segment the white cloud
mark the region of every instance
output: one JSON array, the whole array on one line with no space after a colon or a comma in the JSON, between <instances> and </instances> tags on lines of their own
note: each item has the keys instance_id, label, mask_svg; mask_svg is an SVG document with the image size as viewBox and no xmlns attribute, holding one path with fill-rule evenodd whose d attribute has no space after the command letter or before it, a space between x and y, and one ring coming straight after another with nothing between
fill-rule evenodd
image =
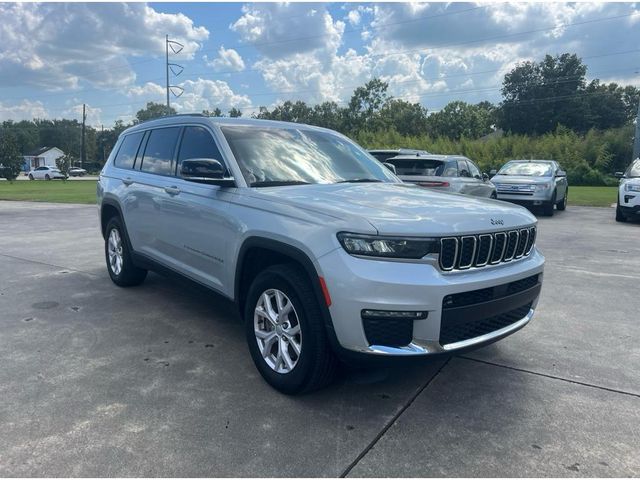
<instances>
[{"instance_id":1,"label":"white cloud","mask_svg":"<svg viewBox=\"0 0 640 480\"><path fill-rule=\"evenodd\" d=\"M5 120L12 120L16 121L25 120L31 120L35 118L49 118L49 113L41 101L35 101L23 100L22 102L11 105L0 102L0 121Z\"/></svg>"},{"instance_id":2,"label":"white cloud","mask_svg":"<svg viewBox=\"0 0 640 480\"><path fill-rule=\"evenodd\" d=\"M205 54L203 58L206 64L212 67L217 71L222 71L226 70L233 71L241 71L245 69L245 65L244 61L238 52L233 49L226 49L222 45L218 51L218 57L210 61Z\"/></svg>"},{"instance_id":3,"label":"white cloud","mask_svg":"<svg viewBox=\"0 0 640 480\"><path fill-rule=\"evenodd\" d=\"M250 99L247 95L235 93L229 85L225 81L217 80L210 80L199 78L196 81L188 80L180 85L184 88L184 92L182 96L172 101L172 105L180 112L199 112L203 110L212 110L217 107L224 111L228 110L233 107L243 109L251 106L252 104Z\"/></svg>"},{"instance_id":4,"label":"white cloud","mask_svg":"<svg viewBox=\"0 0 640 480\"><path fill-rule=\"evenodd\" d=\"M145 55L163 55L165 34L185 45L181 58L192 58L209 34L206 28L194 26L193 21L182 14L167 14L141 3L124 4L108 3L49 3L41 4L29 3L0 4L0 36L2 43L0 54L0 71L12 74L0 76L0 86L6 87L31 85L52 90L78 88L80 81L84 80L97 87L114 88L130 85L136 79L128 58Z\"/></svg>"},{"instance_id":5,"label":"white cloud","mask_svg":"<svg viewBox=\"0 0 640 480\"><path fill-rule=\"evenodd\" d=\"M360 12L357 10L352 10L348 13L347 18L349 22L352 26L356 26L360 24L361 18Z\"/></svg>"}]
</instances>

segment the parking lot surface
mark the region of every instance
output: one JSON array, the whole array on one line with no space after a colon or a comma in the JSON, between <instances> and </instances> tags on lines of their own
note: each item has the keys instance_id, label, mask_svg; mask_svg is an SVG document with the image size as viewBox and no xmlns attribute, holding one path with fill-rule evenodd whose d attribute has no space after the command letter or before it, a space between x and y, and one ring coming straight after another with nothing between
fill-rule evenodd
<instances>
[{"instance_id":1,"label":"parking lot surface","mask_svg":"<svg viewBox=\"0 0 640 480\"><path fill-rule=\"evenodd\" d=\"M265 384L251 363L238 317L230 303L181 283L151 274L142 286L123 290L112 284L105 269L96 206L0 202L0 476L640 476L640 224L616 224L613 209L568 206L567 211L540 220L538 244L547 259L541 300L533 322L518 333L484 349L447 359L418 361L409 368L366 370L345 368L337 382L326 390L299 397L282 396Z\"/></svg>"}]
</instances>

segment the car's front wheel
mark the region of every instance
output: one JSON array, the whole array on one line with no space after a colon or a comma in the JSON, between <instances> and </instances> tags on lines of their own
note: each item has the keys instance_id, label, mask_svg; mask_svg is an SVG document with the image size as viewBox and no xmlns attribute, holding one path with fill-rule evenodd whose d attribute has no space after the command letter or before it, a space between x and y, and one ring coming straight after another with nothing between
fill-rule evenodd
<instances>
[{"instance_id":1,"label":"car's front wheel","mask_svg":"<svg viewBox=\"0 0 640 480\"><path fill-rule=\"evenodd\" d=\"M28 176L29 180L32 180L30 181L34 180L34 178L32 174L29 174Z\"/></svg>"},{"instance_id":2,"label":"car's front wheel","mask_svg":"<svg viewBox=\"0 0 640 480\"><path fill-rule=\"evenodd\" d=\"M554 215L554 209L556 202L556 197L557 193L555 192L554 191L551 201L544 203L542 209L543 207L543 214L550 217Z\"/></svg>"},{"instance_id":3,"label":"car's front wheel","mask_svg":"<svg viewBox=\"0 0 640 480\"><path fill-rule=\"evenodd\" d=\"M51 180L51 176L50 178L49 174L45 174L45 179L47 180Z\"/></svg>"},{"instance_id":4,"label":"car's front wheel","mask_svg":"<svg viewBox=\"0 0 640 480\"><path fill-rule=\"evenodd\" d=\"M139 285L143 282L147 274L147 270L141 269L135 266L132 260L129 247L121 221L119 217L112 217L107 224L105 239L105 254L108 272L112 281L117 285L123 287Z\"/></svg>"},{"instance_id":5,"label":"car's front wheel","mask_svg":"<svg viewBox=\"0 0 640 480\"><path fill-rule=\"evenodd\" d=\"M625 222L627 221L627 217L623 213L618 200L617 204L616 205L616 215L615 220L618 222Z\"/></svg>"},{"instance_id":6,"label":"car's front wheel","mask_svg":"<svg viewBox=\"0 0 640 480\"><path fill-rule=\"evenodd\" d=\"M286 394L295 394L315 390L328 384L332 380L337 362L327 338L319 304L307 276L298 268L292 265L277 265L268 268L257 276L249 289L245 306L245 317L246 335L251 355L256 367L263 377L272 387Z\"/></svg>"},{"instance_id":7,"label":"car's front wheel","mask_svg":"<svg viewBox=\"0 0 640 480\"><path fill-rule=\"evenodd\" d=\"M561 211L565 211L567 206L568 198L568 188L565 192L565 194L562 200L556 204L557 208L557 210Z\"/></svg>"}]
</instances>

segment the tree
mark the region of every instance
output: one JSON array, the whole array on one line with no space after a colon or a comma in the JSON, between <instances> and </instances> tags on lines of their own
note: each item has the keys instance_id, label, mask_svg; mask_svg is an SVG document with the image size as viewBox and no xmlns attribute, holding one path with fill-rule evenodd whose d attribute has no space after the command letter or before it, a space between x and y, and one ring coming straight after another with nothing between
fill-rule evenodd
<instances>
[{"instance_id":1,"label":"tree","mask_svg":"<svg viewBox=\"0 0 640 480\"><path fill-rule=\"evenodd\" d=\"M178 112L172 107L167 108L167 106L163 104L152 102L147 102L146 107L140 110L136 114L136 118L133 123L140 123L149 120L169 115L174 115Z\"/></svg>"},{"instance_id":2,"label":"tree","mask_svg":"<svg viewBox=\"0 0 640 480\"><path fill-rule=\"evenodd\" d=\"M346 127L351 132L356 132L362 130L375 131L383 129L388 125L379 113L389 98L387 92L389 84L377 78L374 78L361 87L356 88L351 98L347 108L346 117L347 123Z\"/></svg>"},{"instance_id":3,"label":"tree","mask_svg":"<svg viewBox=\"0 0 640 480\"><path fill-rule=\"evenodd\" d=\"M576 131L583 131L587 130L588 107L584 99L586 67L576 55L566 53L554 57L547 55L540 63L526 62L518 65L504 77L502 90L503 100L500 111L499 124L504 130L516 133L539 134L555 130L558 125L564 125Z\"/></svg>"},{"instance_id":4,"label":"tree","mask_svg":"<svg viewBox=\"0 0 640 480\"><path fill-rule=\"evenodd\" d=\"M10 132L3 132L0 136L0 177L12 181L20 174L23 159L18 148L17 142L14 134Z\"/></svg>"},{"instance_id":5,"label":"tree","mask_svg":"<svg viewBox=\"0 0 640 480\"><path fill-rule=\"evenodd\" d=\"M230 118L238 118L242 116L242 114L241 110L238 109L234 107L230 109L228 113Z\"/></svg>"},{"instance_id":6,"label":"tree","mask_svg":"<svg viewBox=\"0 0 640 480\"><path fill-rule=\"evenodd\" d=\"M461 101L455 101L449 103L440 111L429 116L427 120L429 132L434 136L441 136L456 140L463 137L470 138L478 138L487 134L493 131L495 106L488 102L482 102L476 105L471 104Z\"/></svg>"},{"instance_id":7,"label":"tree","mask_svg":"<svg viewBox=\"0 0 640 480\"><path fill-rule=\"evenodd\" d=\"M73 158L69 155L65 155L55 160L56 161L56 165L59 170L63 173L67 175L73 163Z\"/></svg>"},{"instance_id":8,"label":"tree","mask_svg":"<svg viewBox=\"0 0 640 480\"><path fill-rule=\"evenodd\" d=\"M223 117L224 115L220 109L216 107L213 111L205 110L202 111L202 114L208 117Z\"/></svg>"},{"instance_id":9,"label":"tree","mask_svg":"<svg viewBox=\"0 0 640 480\"><path fill-rule=\"evenodd\" d=\"M427 109L423 107L418 103L412 103L398 99L388 99L380 110L380 115L384 122L392 126L399 134L407 136L417 136L426 132L427 120Z\"/></svg>"}]
</instances>

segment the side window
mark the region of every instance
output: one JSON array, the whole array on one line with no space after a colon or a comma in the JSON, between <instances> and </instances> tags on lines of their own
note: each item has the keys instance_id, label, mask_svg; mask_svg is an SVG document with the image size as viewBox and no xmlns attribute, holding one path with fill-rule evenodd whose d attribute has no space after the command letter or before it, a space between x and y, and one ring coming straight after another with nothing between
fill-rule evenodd
<instances>
[{"instance_id":1,"label":"side window","mask_svg":"<svg viewBox=\"0 0 640 480\"><path fill-rule=\"evenodd\" d=\"M477 179L482 179L482 176L479 169L478 168L472 161L468 160L467 161L467 165L468 165L471 176Z\"/></svg>"},{"instance_id":2,"label":"side window","mask_svg":"<svg viewBox=\"0 0 640 480\"><path fill-rule=\"evenodd\" d=\"M151 131L149 136L142 161L141 171L151 173L162 175L173 175L172 163L179 133L181 127L171 127L169 128L160 128Z\"/></svg>"},{"instance_id":3,"label":"side window","mask_svg":"<svg viewBox=\"0 0 640 480\"><path fill-rule=\"evenodd\" d=\"M442 176L447 177L458 177L458 171L457 162L455 161L447 161L444 168Z\"/></svg>"},{"instance_id":4,"label":"side window","mask_svg":"<svg viewBox=\"0 0 640 480\"><path fill-rule=\"evenodd\" d=\"M184 131L178 156L178 173L180 170L180 165L183 160L201 158L214 159L218 160L224 165L223 158L210 132L203 127L187 126Z\"/></svg>"},{"instance_id":5,"label":"side window","mask_svg":"<svg viewBox=\"0 0 640 480\"><path fill-rule=\"evenodd\" d=\"M461 177L471 177L471 175L469 169L465 160L458 160L457 163L458 163L459 175Z\"/></svg>"},{"instance_id":6,"label":"side window","mask_svg":"<svg viewBox=\"0 0 640 480\"><path fill-rule=\"evenodd\" d=\"M138 133L134 133L126 136L123 140L114 161L115 166L122 168L131 169L133 168L135 162L136 156L143 134L142 132Z\"/></svg>"}]
</instances>

